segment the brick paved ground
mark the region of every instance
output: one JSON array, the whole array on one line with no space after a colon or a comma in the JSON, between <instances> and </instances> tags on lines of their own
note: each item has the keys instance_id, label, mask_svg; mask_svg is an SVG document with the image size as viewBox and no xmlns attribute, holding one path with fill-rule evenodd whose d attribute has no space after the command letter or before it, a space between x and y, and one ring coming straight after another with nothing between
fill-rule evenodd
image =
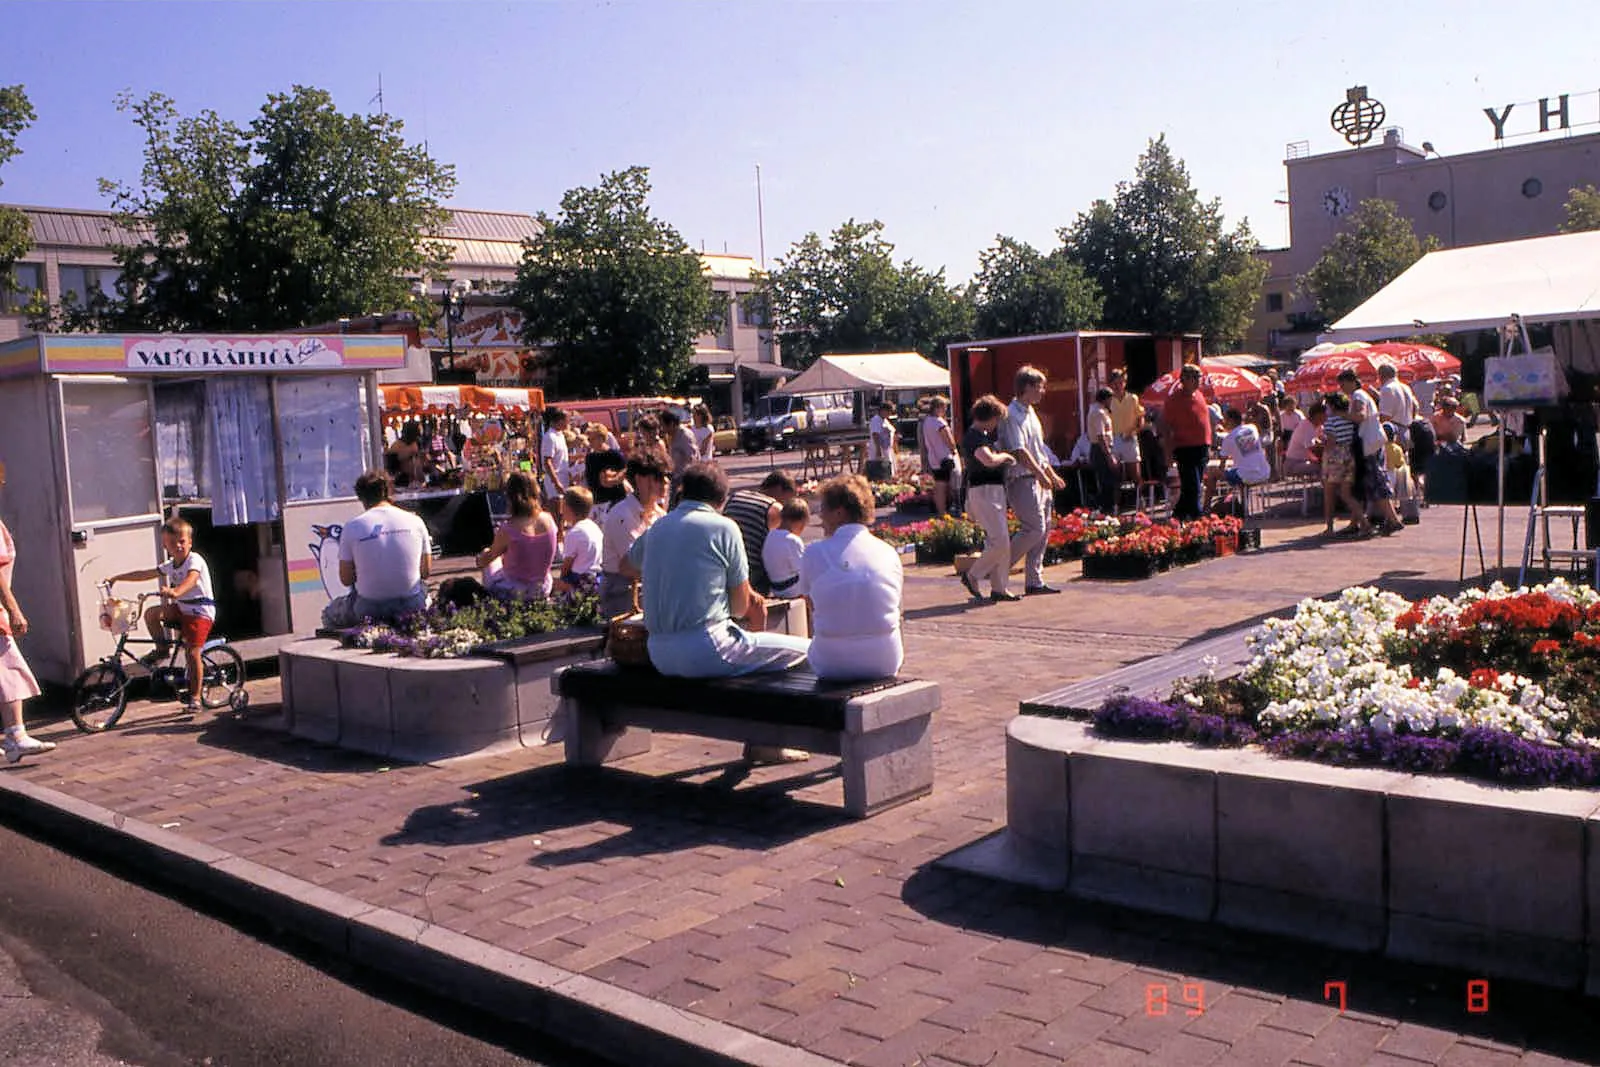
<instances>
[{"instance_id":1,"label":"brick paved ground","mask_svg":"<svg viewBox=\"0 0 1600 1067\"><path fill-rule=\"evenodd\" d=\"M1416 968L1111 909L931 868L932 861L1001 827L1004 809L1004 728L1019 700L1359 582L1378 580L1414 595L1454 583L1460 511L1433 509L1425 525L1390 540L1320 547L1304 523L1268 529L1267 550L1121 586L1075 581L1076 565L1052 570L1065 595L968 609L954 579L936 568L915 568L907 582L907 674L940 680L946 701L936 723L937 784L931 797L859 823L837 815L840 789L829 760L747 773L731 744L662 737L652 753L600 774L566 770L558 747L438 766L395 766L282 737L267 723L175 719L171 706L134 706L123 729L88 738L59 723L37 731L63 743L57 753L10 772L338 891L842 1061L870 1065L1227 1064L1487 1064L1580 1062L1600 1050L1594 1001L1496 981L1488 1015L1467 1015L1464 974ZM1323 1002L1324 982L1347 982L1349 1012ZM258 711L272 709L275 681L254 683Z\"/></svg>"}]
</instances>

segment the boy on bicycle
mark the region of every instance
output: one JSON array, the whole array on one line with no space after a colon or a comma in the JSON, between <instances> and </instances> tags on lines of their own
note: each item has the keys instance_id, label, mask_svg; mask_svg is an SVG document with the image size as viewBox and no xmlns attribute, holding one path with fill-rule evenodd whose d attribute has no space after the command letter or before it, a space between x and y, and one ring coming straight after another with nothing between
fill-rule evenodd
<instances>
[{"instance_id":1,"label":"boy on bicycle","mask_svg":"<svg viewBox=\"0 0 1600 1067\"><path fill-rule=\"evenodd\" d=\"M214 623L216 610L209 568L201 556L192 550L193 530L188 521L174 517L162 525L162 543L168 559L153 569L125 572L107 580L108 587L118 581L161 581L160 596L166 602L146 610L144 620L156 647L141 660L148 668L157 665L170 653L164 623L177 625L186 655L187 692L180 698L185 709L196 707L203 676L201 653Z\"/></svg>"}]
</instances>

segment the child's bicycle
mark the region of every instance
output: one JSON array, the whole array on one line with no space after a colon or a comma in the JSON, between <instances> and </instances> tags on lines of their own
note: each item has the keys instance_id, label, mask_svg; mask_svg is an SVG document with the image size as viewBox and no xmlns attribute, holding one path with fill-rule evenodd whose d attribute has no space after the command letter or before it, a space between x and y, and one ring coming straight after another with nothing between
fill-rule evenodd
<instances>
[{"instance_id":1,"label":"child's bicycle","mask_svg":"<svg viewBox=\"0 0 1600 1067\"><path fill-rule=\"evenodd\" d=\"M158 645L154 640L130 636L142 620L146 602L159 594L151 592L143 593L133 602L111 597L109 583L101 582L100 627L118 635L118 642L110 654L81 673L72 685L70 715L79 729L92 734L115 726L125 711L129 696L130 675L128 667L149 674L152 696L163 692L167 698L176 697L184 685L183 650L175 624L167 624L169 652L165 662L148 666L127 649L131 645ZM197 696L203 708L244 710L249 700L245 687L245 666L241 655L221 637L213 637L204 644L201 655L203 675Z\"/></svg>"}]
</instances>

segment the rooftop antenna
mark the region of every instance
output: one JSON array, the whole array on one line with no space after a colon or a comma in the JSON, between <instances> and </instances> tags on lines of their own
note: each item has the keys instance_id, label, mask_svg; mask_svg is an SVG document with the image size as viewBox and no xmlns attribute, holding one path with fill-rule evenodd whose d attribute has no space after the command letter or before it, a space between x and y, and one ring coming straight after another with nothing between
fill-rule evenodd
<instances>
[{"instance_id":1,"label":"rooftop antenna","mask_svg":"<svg viewBox=\"0 0 1600 1067\"><path fill-rule=\"evenodd\" d=\"M757 192L758 222L758 236L760 269L765 272L764 218L761 177L761 165L757 162L755 169Z\"/></svg>"},{"instance_id":2,"label":"rooftop antenna","mask_svg":"<svg viewBox=\"0 0 1600 1067\"><path fill-rule=\"evenodd\" d=\"M369 105L376 102L379 108L380 116L386 116L381 70L378 75L378 89L376 94L373 98L369 99Z\"/></svg>"}]
</instances>

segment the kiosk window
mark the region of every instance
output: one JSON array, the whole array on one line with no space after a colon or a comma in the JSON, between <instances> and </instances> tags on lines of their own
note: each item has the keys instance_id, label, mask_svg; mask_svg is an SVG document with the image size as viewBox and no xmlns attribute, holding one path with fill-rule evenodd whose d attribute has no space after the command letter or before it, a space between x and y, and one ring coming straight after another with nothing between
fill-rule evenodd
<instances>
[{"instance_id":1,"label":"kiosk window","mask_svg":"<svg viewBox=\"0 0 1600 1067\"><path fill-rule=\"evenodd\" d=\"M152 424L148 390L145 385L120 382L62 382L61 389L73 523L80 524L158 514L160 510L156 486L156 467L152 442Z\"/></svg>"},{"instance_id":2,"label":"kiosk window","mask_svg":"<svg viewBox=\"0 0 1600 1067\"><path fill-rule=\"evenodd\" d=\"M205 384L201 382L156 382L153 387L155 404L156 443L163 498L167 502L202 500L210 498L209 425L206 404Z\"/></svg>"},{"instance_id":3,"label":"kiosk window","mask_svg":"<svg viewBox=\"0 0 1600 1067\"><path fill-rule=\"evenodd\" d=\"M282 444L285 501L297 501L346 498L354 495L354 481L373 463L365 382L351 374L285 378L276 381L280 440Z\"/></svg>"}]
</instances>

